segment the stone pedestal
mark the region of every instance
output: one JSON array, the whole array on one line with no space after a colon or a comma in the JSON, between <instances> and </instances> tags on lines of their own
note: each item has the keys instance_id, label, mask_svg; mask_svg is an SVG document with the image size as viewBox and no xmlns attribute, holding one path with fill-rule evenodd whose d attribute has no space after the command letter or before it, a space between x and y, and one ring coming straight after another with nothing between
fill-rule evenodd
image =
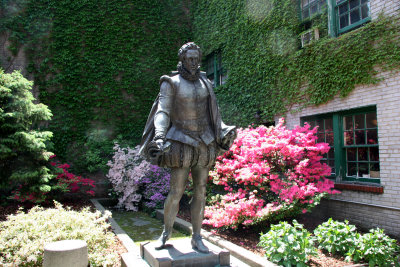
<instances>
[{"instance_id":1,"label":"stone pedestal","mask_svg":"<svg viewBox=\"0 0 400 267\"><path fill-rule=\"evenodd\" d=\"M140 249L141 257L152 267L182 267L186 266L197 267L201 267L228 266L230 265L230 252L220 248L210 243L203 239L204 244L210 249L210 253L207 254L198 252L191 247L190 238L183 238L185 239L171 240L167 241L165 249L157 250L154 247L154 242L144 243L141 244Z\"/></svg>"},{"instance_id":2,"label":"stone pedestal","mask_svg":"<svg viewBox=\"0 0 400 267\"><path fill-rule=\"evenodd\" d=\"M88 254L87 245L85 241L81 240L64 240L51 243L45 245L44 252L43 267L72 267L70 266L79 267L88 267Z\"/></svg>"}]
</instances>

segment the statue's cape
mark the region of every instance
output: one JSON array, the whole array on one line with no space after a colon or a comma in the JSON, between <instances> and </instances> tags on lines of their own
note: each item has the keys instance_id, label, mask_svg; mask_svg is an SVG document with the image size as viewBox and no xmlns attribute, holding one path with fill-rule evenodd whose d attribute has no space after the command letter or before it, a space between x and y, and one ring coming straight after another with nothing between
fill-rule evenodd
<instances>
[{"instance_id":1,"label":"statue's cape","mask_svg":"<svg viewBox=\"0 0 400 267\"><path fill-rule=\"evenodd\" d=\"M203 81L207 88L209 93L209 107L210 117L212 124L212 128L214 132L216 142L220 150L218 154L222 153L227 150L221 146L222 138L230 131L235 129L235 126L227 126L222 122L215 94L213 90L212 85L208 80L206 76L205 72L200 72L200 79ZM142 138L140 145L140 154L147 159L149 158L148 151L148 147L153 139L155 134L154 119L157 110L159 99L159 94L155 100L153 104L145 126L144 132ZM164 74L160 79L160 86L162 82L169 82L172 88L176 88L170 76ZM178 75L177 72L173 72L172 74Z\"/></svg>"}]
</instances>

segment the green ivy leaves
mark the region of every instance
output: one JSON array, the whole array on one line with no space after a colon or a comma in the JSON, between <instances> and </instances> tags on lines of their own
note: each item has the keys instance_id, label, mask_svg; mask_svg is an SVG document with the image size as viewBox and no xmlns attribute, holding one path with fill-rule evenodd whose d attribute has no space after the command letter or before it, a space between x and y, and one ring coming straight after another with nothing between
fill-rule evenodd
<instances>
[{"instance_id":1,"label":"green ivy leaves","mask_svg":"<svg viewBox=\"0 0 400 267\"><path fill-rule=\"evenodd\" d=\"M230 123L246 126L256 121L255 114L261 111L261 122L273 120L275 115L287 112L295 104L300 104L299 108L311 105L321 105L336 96L346 97L358 84L372 84L378 82L376 67L388 70L398 69L400 61L400 40L396 35L400 29L398 18L387 18L381 17L360 28L335 38L328 37L328 16L326 11L316 16L310 21L300 21L298 14L298 1L290 0L272 1L256 0L236 0L232 1L209 0L193 2L194 39L204 48L205 55L217 50L221 50L224 64L229 73L227 83L216 90L223 114ZM321 38L304 48L300 48L300 34L306 30L306 24L319 29Z\"/></svg>"},{"instance_id":2,"label":"green ivy leaves","mask_svg":"<svg viewBox=\"0 0 400 267\"><path fill-rule=\"evenodd\" d=\"M40 91L40 101L48 105L55 115L49 125L54 134L55 152L62 158L71 160L74 155L87 153L91 155L98 151L86 151L90 145L85 145L92 132L107 132L106 136L100 137L100 142L104 142L103 137L107 137L110 144L119 135L125 140L136 143L140 140L146 119L153 101L159 91L158 78L176 69L178 48L184 43L190 40L190 20L186 12L188 8L184 2L176 0L168 1L131 1L89 0L83 1L51 0L20 0L21 7L13 13L9 13L2 29L10 32L14 39L14 46L19 47L24 43L30 62L28 69L33 75L36 85ZM92 162L94 157L90 156L82 165L82 171L94 171L98 164Z\"/></svg>"},{"instance_id":3,"label":"green ivy leaves","mask_svg":"<svg viewBox=\"0 0 400 267\"><path fill-rule=\"evenodd\" d=\"M23 44L29 59L28 71L33 74L35 85L40 91L40 100L51 108L55 116L49 126L54 133L55 151L64 158L71 150L73 145L84 141L92 131L111 129L110 141L119 134L125 139L135 143L139 141L148 112L158 91L158 77L175 69L177 49L186 41L193 40L201 46L205 55L217 50L221 50L225 68L229 71L226 84L217 88L216 92L225 120L240 126L246 126L251 123L273 120L275 115L285 113L295 104L299 104L299 108L325 103L337 95L345 97L359 84L370 84L378 81L376 68L391 70L400 68L400 39L396 37L400 29L397 17L389 19L382 17L337 38L330 38L327 33L328 17L326 12L314 17L312 21L299 21L297 1L291 0L221 0L169 1L121 1L91 0L70 2L66 0L19 0L16 11L5 12L5 18L0 25L0 31L9 31L13 49L17 52ZM306 29L306 24L319 28L321 39L304 48L300 48L299 34ZM258 121L256 114L262 118Z\"/></svg>"}]
</instances>

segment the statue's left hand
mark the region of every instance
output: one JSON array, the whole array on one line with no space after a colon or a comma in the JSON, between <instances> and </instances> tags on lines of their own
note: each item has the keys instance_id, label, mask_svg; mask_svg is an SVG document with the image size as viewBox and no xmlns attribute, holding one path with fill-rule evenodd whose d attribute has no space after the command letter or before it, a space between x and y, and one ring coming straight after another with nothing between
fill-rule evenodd
<instances>
[{"instance_id":1,"label":"statue's left hand","mask_svg":"<svg viewBox=\"0 0 400 267\"><path fill-rule=\"evenodd\" d=\"M166 141L162 139L157 139L155 142L158 148L161 152L165 153L169 152L169 151L171 147L171 143L170 141Z\"/></svg>"}]
</instances>

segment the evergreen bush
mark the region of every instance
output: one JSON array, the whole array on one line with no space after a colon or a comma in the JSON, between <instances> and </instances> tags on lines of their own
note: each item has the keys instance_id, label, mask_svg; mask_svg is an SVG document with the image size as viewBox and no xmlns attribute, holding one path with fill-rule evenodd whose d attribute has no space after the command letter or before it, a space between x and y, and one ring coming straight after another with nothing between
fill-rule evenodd
<instances>
[{"instance_id":1,"label":"evergreen bush","mask_svg":"<svg viewBox=\"0 0 400 267\"><path fill-rule=\"evenodd\" d=\"M52 114L46 105L36 103L31 91L33 83L24 78L20 72L16 71L10 74L6 74L3 70L0 70L0 189L2 194L8 195L12 189L21 186L23 191L30 192L39 195L51 191L50 181L54 176L51 171L51 167L48 161L53 154L46 150L46 142L51 138L52 133L48 131L44 131L40 129L40 123L50 120Z\"/></svg>"}]
</instances>

